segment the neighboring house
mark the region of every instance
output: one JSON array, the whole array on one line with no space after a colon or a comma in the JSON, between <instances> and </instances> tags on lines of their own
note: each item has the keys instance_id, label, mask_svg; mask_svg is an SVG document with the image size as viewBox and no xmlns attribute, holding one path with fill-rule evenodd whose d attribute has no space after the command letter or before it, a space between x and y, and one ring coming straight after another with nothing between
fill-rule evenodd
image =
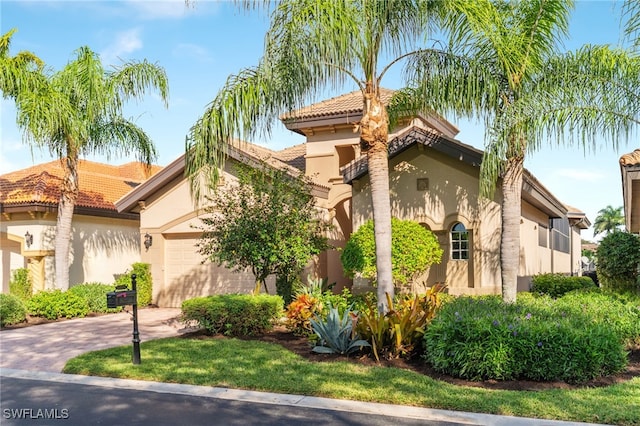
<instances>
[{"instance_id":1,"label":"neighboring house","mask_svg":"<svg viewBox=\"0 0 640 426\"><path fill-rule=\"evenodd\" d=\"M625 227L628 232L640 234L640 149L636 149L632 152L624 155L619 160L621 171L624 206Z\"/></svg>"},{"instance_id":2,"label":"neighboring house","mask_svg":"<svg viewBox=\"0 0 640 426\"><path fill-rule=\"evenodd\" d=\"M433 265L420 281L428 285L444 281L453 294L500 294L500 271L501 196L500 185L491 201L479 198L479 168L483 152L454 139L458 129L441 117L430 115L406 120L390 133L390 178L392 213L396 217L415 220L435 233L445 251L441 265ZM334 225L329 240L337 249L324 252L313 267L315 273L340 287L352 285L342 271L339 248L344 246L351 233L372 216L366 157L361 154L359 136L355 128L362 116L362 94L353 92L294 111L281 117L287 128L306 137L306 143L276 152L248 143L232 149L220 184L225 185L234 180L232 165L235 161L250 162L265 160L274 167L285 167L293 173L303 172L315 182L316 205ZM194 208L184 174L184 157L180 157L152 178L116 202L119 212L140 213L141 234L150 234L152 245L142 252L142 261L151 263L154 286L154 302L161 306L178 306L187 298L220 292L247 292L253 288L254 278L250 273L232 273L224 268L202 262L203 258L197 251L199 217L204 210ZM590 226L585 214L560 202L532 175L525 170L522 201L519 289L529 289L531 275L546 272L580 274L580 230ZM393 91L383 91L383 99L388 101ZM360 287L366 284L356 279L355 286Z\"/></svg>"},{"instance_id":3,"label":"neighboring house","mask_svg":"<svg viewBox=\"0 0 640 426\"><path fill-rule=\"evenodd\" d=\"M74 209L72 241L70 260L70 285L88 282L113 283L115 275L124 273L135 262L140 260L139 214L135 213L121 213L116 210L114 202L146 179L147 173L143 165L136 162L116 166L81 160L79 164L79 195ZM54 287L54 238L56 230L57 211L63 172L60 162L56 160L0 176L0 275L2 279L2 292L7 292L12 272L18 268L29 267L35 291ZM150 173L156 173L161 167L153 166Z\"/></svg>"}]
</instances>

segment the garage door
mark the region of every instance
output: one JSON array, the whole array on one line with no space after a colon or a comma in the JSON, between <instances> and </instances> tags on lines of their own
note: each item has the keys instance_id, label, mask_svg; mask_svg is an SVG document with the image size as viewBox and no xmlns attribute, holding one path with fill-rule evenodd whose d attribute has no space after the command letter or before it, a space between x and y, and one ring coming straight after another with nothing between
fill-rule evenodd
<instances>
[{"instance_id":1,"label":"garage door","mask_svg":"<svg viewBox=\"0 0 640 426\"><path fill-rule=\"evenodd\" d=\"M250 293L254 287L254 276L249 272L235 273L226 268L217 266L210 263L202 264L203 256L197 252L197 238L181 238L174 236L165 236L164 277L164 286L158 294L157 303L162 306L179 306L186 299L214 294L237 293Z\"/></svg>"}]
</instances>

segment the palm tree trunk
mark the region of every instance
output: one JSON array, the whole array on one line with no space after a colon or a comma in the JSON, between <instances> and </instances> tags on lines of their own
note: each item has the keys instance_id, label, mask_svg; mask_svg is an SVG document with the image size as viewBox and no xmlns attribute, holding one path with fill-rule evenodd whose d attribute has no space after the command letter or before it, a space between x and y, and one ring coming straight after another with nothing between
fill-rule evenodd
<instances>
[{"instance_id":1,"label":"palm tree trunk","mask_svg":"<svg viewBox=\"0 0 640 426\"><path fill-rule=\"evenodd\" d=\"M391 240L391 220L389 190L388 150L388 118L385 106L381 102L379 94L368 85L365 94L363 116L360 126L361 132L361 143L367 151L373 213L375 243L376 247L377 289L378 310L382 313L386 313L389 309L386 294L393 300L394 290L392 278Z\"/></svg>"},{"instance_id":2,"label":"palm tree trunk","mask_svg":"<svg viewBox=\"0 0 640 426\"><path fill-rule=\"evenodd\" d=\"M502 292L503 300L507 303L512 303L516 301L517 285L517 275L519 267L520 251L520 228L521 206L521 197L523 177L523 170L524 156L517 156L508 159L502 183L503 200L502 207L501 263L502 287Z\"/></svg>"},{"instance_id":3,"label":"palm tree trunk","mask_svg":"<svg viewBox=\"0 0 640 426\"><path fill-rule=\"evenodd\" d=\"M64 161L66 162L65 173L63 180L60 200L58 208L57 223L55 241L55 260L56 280L54 287L59 289L66 290L69 288L69 258L72 233L72 223L73 213L79 190L78 185L78 177L77 173L78 161L76 157L67 157Z\"/></svg>"}]
</instances>

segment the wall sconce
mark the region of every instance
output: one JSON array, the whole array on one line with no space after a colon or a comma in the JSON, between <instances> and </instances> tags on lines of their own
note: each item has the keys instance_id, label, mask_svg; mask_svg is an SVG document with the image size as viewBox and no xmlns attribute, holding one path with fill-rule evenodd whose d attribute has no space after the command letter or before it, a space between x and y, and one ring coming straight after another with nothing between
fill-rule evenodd
<instances>
[{"instance_id":1,"label":"wall sconce","mask_svg":"<svg viewBox=\"0 0 640 426\"><path fill-rule=\"evenodd\" d=\"M144 238L144 245L147 251L152 245L153 239L151 235L147 233L145 233Z\"/></svg>"},{"instance_id":2,"label":"wall sconce","mask_svg":"<svg viewBox=\"0 0 640 426\"><path fill-rule=\"evenodd\" d=\"M25 244L28 249L33 243L33 235L31 234L27 231L25 234Z\"/></svg>"}]
</instances>

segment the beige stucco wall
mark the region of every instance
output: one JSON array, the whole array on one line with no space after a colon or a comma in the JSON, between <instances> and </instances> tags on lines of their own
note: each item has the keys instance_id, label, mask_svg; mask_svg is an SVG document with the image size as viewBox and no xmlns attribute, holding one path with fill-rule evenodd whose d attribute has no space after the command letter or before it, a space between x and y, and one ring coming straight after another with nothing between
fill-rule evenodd
<instances>
[{"instance_id":1,"label":"beige stucco wall","mask_svg":"<svg viewBox=\"0 0 640 426\"><path fill-rule=\"evenodd\" d=\"M89 282L114 283L114 275L124 273L134 263L140 260L139 220L130 220L80 215L74 215L72 225L72 238L70 258L69 282L71 286ZM11 219L0 222L0 243L2 262L2 292L8 291L8 285L13 269L29 266L34 273L41 275L35 281L43 282L38 289L56 288L54 258L53 254L56 223L55 215L32 218L26 215L14 215ZM24 236L27 231L33 235L33 244L27 248L24 244Z\"/></svg>"},{"instance_id":2,"label":"beige stucco wall","mask_svg":"<svg viewBox=\"0 0 640 426\"><path fill-rule=\"evenodd\" d=\"M153 281L153 303L167 307L179 307L184 300L195 297L213 294L230 293L249 293L254 289L255 277L248 271L237 273L206 261L203 265L204 257L198 253L196 245L201 231L195 228L201 225L200 217L205 214L204 209L196 209L191 198L188 181L179 177L163 187L162 191L145 201L145 206L140 213L140 234L149 233L153 238L152 246L148 249L142 248L142 261L150 264ZM232 186L236 179L231 172L231 165L234 161L228 160L221 182ZM268 283L269 293L275 294L274 278L269 278Z\"/></svg>"},{"instance_id":3,"label":"beige stucco wall","mask_svg":"<svg viewBox=\"0 0 640 426\"><path fill-rule=\"evenodd\" d=\"M434 150L420 146L414 146L393 159L390 164L390 182L392 217L414 220L427 226L436 233L445 252L441 265L434 265L426 275L427 284L445 281L451 294L491 294L499 292L499 253L500 195L498 190L495 201L483 202L478 195L477 169ZM355 230L372 215L369 180L367 175L354 184L353 205L353 221ZM471 257L468 261L450 260L449 231L456 222L462 222L469 230L472 247ZM428 190L418 190L417 179L428 179ZM361 286L362 282L356 282L356 286Z\"/></svg>"}]
</instances>

